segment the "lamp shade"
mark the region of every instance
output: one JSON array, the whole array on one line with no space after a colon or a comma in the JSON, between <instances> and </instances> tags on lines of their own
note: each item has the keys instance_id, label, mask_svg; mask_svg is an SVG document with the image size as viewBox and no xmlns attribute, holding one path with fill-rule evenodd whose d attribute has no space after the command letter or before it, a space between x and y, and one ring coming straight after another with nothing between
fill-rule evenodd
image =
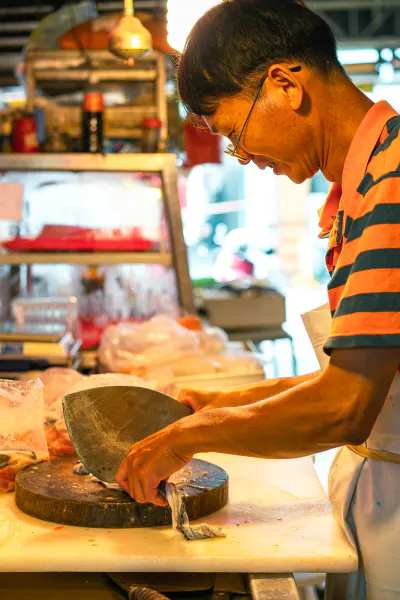
<instances>
[{"instance_id":1,"label":"lamp shade","mask_svg":"<svg viewBox=\"0 0 400 600\"><path fill-rule=\"evenodd\" d=\"M139 19L133 15L125 14L110 34L108 46L111 53L125 60L138 58L143 55L152 50L152 37L149 31L144 27Z\"/></svg>"}]
</instances>

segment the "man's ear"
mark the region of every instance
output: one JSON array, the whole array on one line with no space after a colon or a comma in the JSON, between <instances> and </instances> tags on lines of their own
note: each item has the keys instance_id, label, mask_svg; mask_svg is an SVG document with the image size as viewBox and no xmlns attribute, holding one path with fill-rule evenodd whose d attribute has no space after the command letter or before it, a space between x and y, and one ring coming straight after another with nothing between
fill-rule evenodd
<instances>
[{"instance_id":1,"label":"man's ear","mask_svg":"<svg viewBox=\"0 0 400 600\"><path fill-rule=\"evenodd\" d=\"M268 78L271 85L276 86L276 88L280 88L285 95L293 110L299 111L302 106L304 99L304 88L301 79L298 77L296 72L294 73L290 70L288 66L284 64L275 64L270 67L268 74Z\"/></svg>"}]
</instances>

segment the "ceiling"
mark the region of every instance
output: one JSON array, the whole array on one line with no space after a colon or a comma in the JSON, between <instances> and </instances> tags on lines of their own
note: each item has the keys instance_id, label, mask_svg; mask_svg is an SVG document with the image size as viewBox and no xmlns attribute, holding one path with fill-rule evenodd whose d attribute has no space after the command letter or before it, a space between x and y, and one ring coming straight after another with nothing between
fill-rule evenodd
<instances>
[{"instance_id":1,"label":"ceiling","mask_svg":"<svg viewBox=\"0 0 400 600\"><path fill-rule=\"evenodd\" d=\"M306 0L309 6L323 17L330 25L340 43L345 46L372 46L380 49L386 47L397 48L400 44L400 0ZM41 18L69 3L64 0L2 0L0 6L0 86L15 85L16 82L13 71L30 34L34 30ZM96 4L100 15L123 10L123 0L98 0ZM136 9L148 11L166 10L167 0L135 0ZM197 0L185 0L190 3Z\"/></svg>"}]
</instances>

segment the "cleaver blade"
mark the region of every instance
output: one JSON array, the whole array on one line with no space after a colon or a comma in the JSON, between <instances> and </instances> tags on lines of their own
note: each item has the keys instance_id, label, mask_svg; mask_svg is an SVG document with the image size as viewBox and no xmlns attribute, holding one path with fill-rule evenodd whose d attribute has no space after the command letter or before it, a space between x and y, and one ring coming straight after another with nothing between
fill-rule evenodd
<instances>
[{"instance_id":1,"label":"cleaver blade","mask_svg":"<svg viewBox=\"0 0 400 600\"><path fill-rule=\"evenodd\" d=\"M167 395L150 389L132 386L110 386L89 389L64 396L62 402L66 426L77 456L88 471L101 480L110 483L115 482L115 476L119 467L128 453L132 445L182 418L192 414L192 410Z\"/></svg>"}]
</instances>

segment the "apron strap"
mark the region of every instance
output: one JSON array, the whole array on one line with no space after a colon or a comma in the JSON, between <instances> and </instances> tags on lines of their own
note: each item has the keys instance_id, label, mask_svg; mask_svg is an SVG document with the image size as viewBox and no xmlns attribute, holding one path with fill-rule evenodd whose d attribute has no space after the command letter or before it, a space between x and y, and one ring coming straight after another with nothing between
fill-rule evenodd
<instances>
[{"instance_id":1,"label":"apron strap","mask_svg":"<svg viewBox=\"0 0 400 600\"><path fill-rule=\"evenodd\" d=\"M357 454L362 457L380 461L395 464L400 464L400 454L391 453L389 452L371 449L361 445L357 446L348 445L347 447L353 452Z\"/></svg>"}]
</instances>

